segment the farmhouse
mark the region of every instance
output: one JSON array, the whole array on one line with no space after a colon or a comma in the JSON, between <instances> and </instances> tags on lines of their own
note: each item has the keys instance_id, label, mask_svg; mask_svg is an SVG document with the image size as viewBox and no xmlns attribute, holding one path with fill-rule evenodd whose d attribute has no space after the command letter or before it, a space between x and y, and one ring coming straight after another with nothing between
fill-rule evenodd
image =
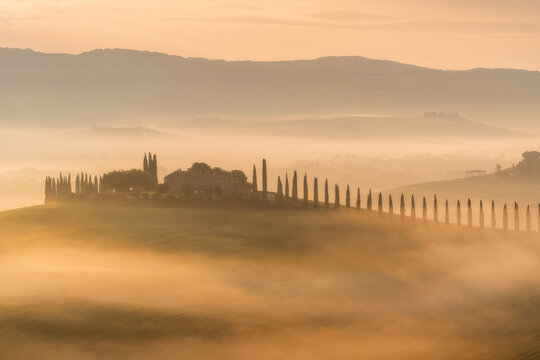
<instances>
[{"instance_id":1,"label":"farmhouse","mask_svg":"<svg viewBox=\"0 0 540 360\"><path fill-rule=\"evenodd\" d=\"M223 173L192 171L182 171L180 169L164 177L164 184L168 187L168 192L177 193L213 193L227 195L248 195L250 188L247 184L247 182L239 181L236 177L229 173Z\"/></svg>"}]
</instances>

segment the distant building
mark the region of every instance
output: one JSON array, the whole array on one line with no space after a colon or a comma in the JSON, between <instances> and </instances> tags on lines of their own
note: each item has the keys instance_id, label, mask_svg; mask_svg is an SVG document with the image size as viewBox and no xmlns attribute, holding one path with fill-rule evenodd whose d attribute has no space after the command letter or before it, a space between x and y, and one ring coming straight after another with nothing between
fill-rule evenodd
<instances>
[{"instance_id":1,"label":"distant building","mask_svg":"<svg viewBox=\"0 0 540 360\"><path fill-rule=\"evenodd\" d=\"M234 177L227 175L221 175L209 173L190 171L182 171L180 169L164 177L164 184L168 187L168 191L174 193L211 193L227 195L239 195L241 196L248 195L250 191L250 186L246 183L237 183Z\"/></svg>"}]
</instances>

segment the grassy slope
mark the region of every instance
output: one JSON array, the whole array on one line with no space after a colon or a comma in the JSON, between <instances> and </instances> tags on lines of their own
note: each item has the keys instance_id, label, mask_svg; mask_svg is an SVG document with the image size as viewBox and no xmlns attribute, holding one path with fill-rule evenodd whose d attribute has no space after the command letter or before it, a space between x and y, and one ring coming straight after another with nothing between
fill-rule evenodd
<instances>
[{"instance_id":1,"label":"grassy slope","mask_svg":"<svg viewBox=\"0 0 540 360\"><path fill-rule=\"evenodd\" d=\"M345 359L352 358L385 359L406 358L443 359L539 358L539 296L540 244L535 233L531 236L429 226L412 226L360 216L354 211L316 211L186 208L123 207L76 203L49 205L0 213L0 287L0 357L8 359L41 358L68 359L179 358L202 359Z\"/></svg>"}]
</instances>

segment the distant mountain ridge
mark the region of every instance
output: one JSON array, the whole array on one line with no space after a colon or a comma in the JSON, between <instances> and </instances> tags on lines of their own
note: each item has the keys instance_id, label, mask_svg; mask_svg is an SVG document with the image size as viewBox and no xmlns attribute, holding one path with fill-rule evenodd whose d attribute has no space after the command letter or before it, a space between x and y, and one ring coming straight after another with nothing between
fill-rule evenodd
<instances>
[{"instance_id":1,"label":"distant mountain ridge","mask_svg":"<svg viewBox=\"0 0 540 360\"><path fill-rule=\"evenodd\" d=\"M477 69L462 71L436 70L384 60L374 60L361 57L325 57L312 60L278 61L261 62L212 60L122 49L95 50L76 55L39 53L29 50L0 48L0 125L21 124L42 124L64 126L106 124L121 120L131 120L134 127L148 120L176 122L202 116L269 117L300 114L338 114L355 113L388 114L395 116L411 116L429 111L459 112L468 118L491 124L540 130L537 119L540 115L540 72L506 69Z\"/></svg>"}]
</instances>

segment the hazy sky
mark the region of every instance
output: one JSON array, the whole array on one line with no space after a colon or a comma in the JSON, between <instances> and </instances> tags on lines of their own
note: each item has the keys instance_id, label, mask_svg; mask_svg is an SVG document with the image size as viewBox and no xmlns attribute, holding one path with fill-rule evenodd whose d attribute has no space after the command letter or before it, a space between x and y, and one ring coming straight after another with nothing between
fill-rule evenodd
<instances>
[{"instance_id":1,"label":"hazy sky","mask_svg":"<svg viewBox=\"0 0 540 360\"><path fill-rule=\"evenodd\" d=\"M127 48L165 52L178 55L216 58L265 60L311 58L330 55L356 55L394 60L439 68L510 67L540 70L540 0L253 0L247 1L225 0L0 0L0 46L36 49L40 51L77 53L96 48Z\"/></svg>"}]
</instances>

